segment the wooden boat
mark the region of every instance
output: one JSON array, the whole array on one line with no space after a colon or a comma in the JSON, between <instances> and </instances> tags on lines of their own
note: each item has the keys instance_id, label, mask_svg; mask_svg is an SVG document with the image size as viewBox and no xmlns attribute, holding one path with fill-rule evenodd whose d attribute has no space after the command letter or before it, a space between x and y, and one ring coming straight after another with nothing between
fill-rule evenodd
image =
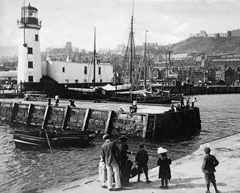
<instances>
[{"instance_id":1,"label":"wooden boat","mask_svg":"<svg viewBox=\"0 0 240 193\"><path fill-rule=\"evenodd\" d=\"M169 104L171 103L171 99L170 97L160 96L154 96L149 93L137 91L131 91L131 94L129 91L127 92L120 92L116 94L115 94L109 99L112 101L118 102L122 102L133 103L133 101L137 101L139 103L145 103L162 104ZM130 96L131 95L131 98Z\"/></svg>"},{"instance_id":2,"label":"wooden boat","mask_svg":"<svg viewBox=\"0 0 240 193\"><path fill-rule=\"evenodd\" d=\"M43 149L53 148L72 147L83 147L88 145L90 141L92 141L95 137L95 132L93 131L81 131L74 133L69 133L63 132L59 133L53 132L47 132L47 133L43 130L39 132L40 131L24 131L16 130L13 135L14 141L17 148L22 148Z\"/></svg>"}]
</instances>

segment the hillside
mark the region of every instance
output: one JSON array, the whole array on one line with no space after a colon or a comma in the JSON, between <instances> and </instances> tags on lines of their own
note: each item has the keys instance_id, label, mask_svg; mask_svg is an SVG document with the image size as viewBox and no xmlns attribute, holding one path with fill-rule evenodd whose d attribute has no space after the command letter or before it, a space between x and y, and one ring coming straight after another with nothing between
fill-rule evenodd
<instances>
[{"instance_id":1,"label":"hillside","mask_svg":"<svg viewBox=\"0 0 240 193\"><path fill-rule=\"evenodd\" d=\"M192 37L178 43L174 44L171 45L171 49L176 53L186 52L191 53L230 53L228 52L235 53L240 53L240 37L221 37L217 38L211 37L201 37L195 38L197 37Z\"/></svg>"}]
</instances>

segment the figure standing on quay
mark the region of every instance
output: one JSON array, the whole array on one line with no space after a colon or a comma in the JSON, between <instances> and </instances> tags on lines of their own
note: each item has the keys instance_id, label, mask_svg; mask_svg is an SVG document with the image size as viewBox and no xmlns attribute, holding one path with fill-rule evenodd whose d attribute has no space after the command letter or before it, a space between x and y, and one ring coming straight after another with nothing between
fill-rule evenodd
<instances>
[{"instance_id":1,"label":"figure standing on quay","mask_svg":"<svg viewBox=\"0 0 240 193\"><path fill-rule=\"evenodd\" d=\"M216 181L215 177L214 172L216 172L215 168L219 163L215 156L210 154L211 151L209 147L205 147L207 148L204 148L205 156L203 160L202 170L204 174L206 182L207 189L206 193L210 193L210 183L212 183L214 187L216 193L218 193L221 191L218 191L216 183Z\"/></svg>"},{"instance_id":2,"label":"figure standing on quay","mask_svg":"<svg viewBox=\"0 0 240 193\"><path fill-rule=\"evenodd\" d=\"M76 107L75 102L72 98L69 99L70 105L72 107Z\"/></svg>"},{"instance_id":3,"label":"figure standing on quay","mask_svg":"<svg viewBox=\"0 0 240 193\"><path fill-rule=\"evenodd\" d=\"M171 172L170 168L171 160L167 155L167 153L165 152L169 151L161 147L160 148L159 147L157 151L158 153L159 155L160 153L160 158L158 160L157 164L159 167L159 179L161 179L161 184L160 188L167 189L168 187L168 180L172 179L171 178Z\"/></svg>"},{"instance_id":4,"label":"figure standing on quay","mask_svg":"<svg viewBox=\"0 0 240 193\"><path fill-rule=\"evenodd\" d=\"M136 165L137 163L138 173L138 182L140 182L140 176L142 171L144 172L146 179L146 183L150 183L151 182L148 177L148 165L147 165L149 158L147 151L144 148L144 144L140 144L139 146L140 150L136 153L135 159Z\"/></svg>"},{"instance_id":5,"label":"figure standing on quay","mask_svg":"<svg viewBox=\"0 0 240 193\"><path fill-rule=\"evenodd\" d=\"M132 165L129 164L129 162L127 154L133 154L129 151L128 150L129 148L126 142L129 139L124 135L122 135L119 139L120 143L117 144L120 152L120 167L121 181L121 185L124 186L128 185L129 184L129 180L130 176L131 168Z\"/></svg>"},{"instance_id":6,"label":"figure standing on quay","mask_svg":"<svg viewBox=\"0 0 240 193\"><path fill-rule=\"evenodd\" d=\"M119 166L119 161L120 159L119 154L119 150L115 142L111 141L110 138L109 134L105 134L103 137L103 138L105 141L101 148L101 156L106 166L107 172L107 184L108 188L110 191L114 190L118 190L121 189L120 173ZM113 176L114 176L115 183L115 187L113 190ZM102 186L103 188L105 187L103 186Z\"/></svg>"},{"instance_id":7,"label":"figure standing on quay","mask_svg":"<svg viewBox=\"0 0 240 193\"><path fill-rule=\"evenodd\" d=\"M55 95L55 106L57 107L59 103L59 95Z\"/></svg>"}]
</instances>

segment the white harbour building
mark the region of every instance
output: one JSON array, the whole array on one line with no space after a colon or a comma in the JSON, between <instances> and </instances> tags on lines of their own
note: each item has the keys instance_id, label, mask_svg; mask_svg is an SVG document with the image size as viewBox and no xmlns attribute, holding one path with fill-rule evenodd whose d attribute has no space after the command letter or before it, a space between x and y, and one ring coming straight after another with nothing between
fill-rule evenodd
<instances>
[{"instance_id":1,"label":"white harbour building","mask_svg":"<svg viewBox=\"0 0 240 193\"><path fill-rule=\"evenodd\" d=\"M67 59L64 61L52 61L50 57L47 57L46 63L41 61L40 44L39 30L41 29L41 22L38 21L38 10L30 5L22 7L21 18L18 22L18 27L22 36L19 47L18 64L18 78L17 76L18 83L40 83L43 77L47 76L55 81L60 84L81 83L92 83L94 79L93 72L94 65L91 62L87 63L82 63L72 62ZM110 62L103 62L97 61L97 64L95 64L95 83L108 83L112 81L113 75L113 68Z\"/></svg>"}]
</instances>

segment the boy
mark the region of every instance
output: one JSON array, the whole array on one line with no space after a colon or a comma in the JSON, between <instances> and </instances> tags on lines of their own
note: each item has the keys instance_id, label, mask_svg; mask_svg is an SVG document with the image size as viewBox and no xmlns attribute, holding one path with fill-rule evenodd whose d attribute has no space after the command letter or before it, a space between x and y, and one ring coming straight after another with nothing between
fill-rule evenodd
<instances>
[{"instance_id":1,"label":"boy","mask_svg":"<svg viewBox=\"0 0 240 193\"><path fill-rule=\"evenodd\" d=\"M146 183L150 183L151 182L148 178L148 168L147 163L149 158L148 155L147 151L144 148L144 144L140 144L139 146L140 150L137 153L135 159L136 165L137 163L138 173L138 182L140 182L140 175L142 171L145 173L146 179Z\"/></svg>"},{"instance_id":2,"label":"boy","mask_svg":"<svg viewBox=\"0 0 240 193\"><path fill-rule=\"evenodd\" d=\"M204 174L206 182L207 189L206 193L210 193L210 181L213 185L216 193L218 193L221 191L218 191L215 178L214 172L216 172L215 168L219 163L215 156L210 154L210 148L206 147L204 150L206 154L203 160L202 170Z\"/></svg>"}]
</instances>

